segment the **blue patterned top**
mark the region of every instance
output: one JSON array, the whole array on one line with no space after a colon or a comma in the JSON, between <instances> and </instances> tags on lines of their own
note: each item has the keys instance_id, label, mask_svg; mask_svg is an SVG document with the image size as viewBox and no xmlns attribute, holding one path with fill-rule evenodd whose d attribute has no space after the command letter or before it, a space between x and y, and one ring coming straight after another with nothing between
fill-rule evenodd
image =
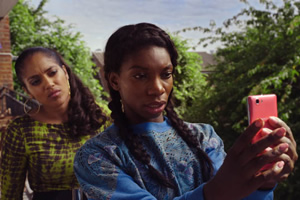
<instances>
[{"instance_id":1,"label":"blue patterned top","mask_svg":"<svg viewBox=\"0 0 300 200\"><path fill-rule=\"evenodd\" d=\"M118 200L168 200L172 199L181 200L204 200L203 191L204 182L202 177L200 164L196 156L171 125L167 118L163 123L144 123L132 126L135 133L140 135L143 139L143 146L151 157L151 164L162 173L170 180L175 181L176 189L167 188L161 184L158 184L156 179L150 176L146 166L142 164L133 157L118 133L118 129L114 124L103 132L86 142L77 153L75 158L74 167L75 173L82 189L88 195L89 199ZM215 173L222 164L225 157L224 146L222 141L210 125L204 124L186 123L199 140L201 134L204 138L201 147L209 156L213 162ZM261 200L273 199L273 192L271 191L257 191L252 194L246 199Z\"/></svg>"}]
</instances>

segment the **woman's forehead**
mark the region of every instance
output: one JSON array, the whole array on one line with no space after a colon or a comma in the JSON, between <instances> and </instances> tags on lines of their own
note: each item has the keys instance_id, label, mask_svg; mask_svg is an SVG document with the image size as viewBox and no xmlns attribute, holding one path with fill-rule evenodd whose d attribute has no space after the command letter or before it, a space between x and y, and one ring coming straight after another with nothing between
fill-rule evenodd
<instances>
[{"instance_id":1,"label":"woman's forehead","mask_svg":"<svg viewBox=\"0 0 300 200\"><path fill-rule=\"evenodd\" d=\"M52 67L56 67L59 66L59 65L56 60L52 57L43 53L42 53L39 52L32 55L26 59L22 68L22 73L23 77L25 77L37 72L44 71Z\"/></svg>"}]
</instances>

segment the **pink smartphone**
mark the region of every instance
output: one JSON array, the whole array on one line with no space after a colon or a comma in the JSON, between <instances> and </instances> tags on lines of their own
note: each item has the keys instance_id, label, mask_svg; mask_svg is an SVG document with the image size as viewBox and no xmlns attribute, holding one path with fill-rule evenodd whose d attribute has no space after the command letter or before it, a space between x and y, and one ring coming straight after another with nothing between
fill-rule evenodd
<instances>
[{"instance_id":1,"label":"pink smartphone","mask_svg":"<svg viewBox=\"0 0 300 200\"><path fill-rule=\"evenodd\" d=\"M261 95L256 95L248 96L247 100L248 114L248 119L249 125L255 121L256 119L261 118L266 122L265 127L272 129L272 128L268 123L267 119L269 118L267 117L273 116L277 117L278 116L277 107L277 98L275 94L265 94Z\"/></svg>"},{"instance_id":2,"label":"pink smartphone","mask_svg":"<svg viewBox=\"0 0 300 200\"><path fill-rule=\"evenodd\" d=\"M256 119L261 118L265 121L265 123L264 127L271 129L273 129L271 125L270 125L268 121L268 117L273 116L277 117L278 116L277 107L277 98L275 94L266 94L262 95L256 95L248 96L247 100L248 120L249 125L253 123ZM251 142L254 143L262 137L261 132L260 130L254 137ZM269 169L273 167L274 163L270 163L262 167L261 170L262 171ZM268 147L264 152L269 150L272 147Z\"/></svg>"}]
</instances>

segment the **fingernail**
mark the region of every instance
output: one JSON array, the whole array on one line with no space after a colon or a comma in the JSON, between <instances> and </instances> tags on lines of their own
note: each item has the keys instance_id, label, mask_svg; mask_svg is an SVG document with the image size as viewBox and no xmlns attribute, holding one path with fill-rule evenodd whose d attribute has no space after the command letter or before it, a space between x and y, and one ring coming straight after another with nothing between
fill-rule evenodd
<instances>
[{"instance_id":1,"label":"fingernail","mask_svg":"<svg viewBox=\"0 0 300 200\"><path fill-rule=\"evenodd\" d=\"M268 147L264 150L267 152L273 150L271 147Z\"/></svg>"},{"instance_id":2,"label":"fingernail","mask_svg":"<svg viewBox=\"0 0 300 200\"><path fill-rule=\"evenodd\" d=\"M267 128L262 128L261 135L263 137L271 133L273 131Z\"/></svg>"},{"instance_id":3,"label":"fingernail","mask_svg":"<svg viewBox=\"0 0 300 200\"><path fill-rule=\"evenodd\" d=\"M280 128L276 133L277 136L281 137L285 135L286 130L284 128Z\"/></svg>"},{"instance_id":4,"label":"fingernail","mask_svg":"<svg viewBox=\"0 0 300 200\"><path fill-rule=\"evenodd\" d=\"M289 146L287 143L282 143L284 144L280 144L279 150L281 150L279 151L283 153L286 152L288 150Z\"/></svg>"},{"instance_id":5,"label":"fingernail","mask_svg":"<svg viewBox=\"0 0 300 200\"><path fill-rule=\"evenodd\" d=\"M262 125L262 119L258 119L255 123L256 128L257 127L261 127Z\"/></svg>"},{"instance_id":6,"label":"fingernail","mask_svg":"<svg viewBox=\"0 0 300 200\"><path fill-rule=\"evenodd\" d=\"M275 121L276 121L276 117L272 116L269 117L269 118Z\"/></svg>"},{"instance_id":7,"label":"fingernail","mask_svg":"<svg viewBox=\"0 0 300 200\"><path fill-rule=\"evenodd\" d=\"M284 161L280 161L278 162L277 163L277 167L281 168L280 169L284 167L284 163L285 165Z\"/></svg>"}]
</instances>

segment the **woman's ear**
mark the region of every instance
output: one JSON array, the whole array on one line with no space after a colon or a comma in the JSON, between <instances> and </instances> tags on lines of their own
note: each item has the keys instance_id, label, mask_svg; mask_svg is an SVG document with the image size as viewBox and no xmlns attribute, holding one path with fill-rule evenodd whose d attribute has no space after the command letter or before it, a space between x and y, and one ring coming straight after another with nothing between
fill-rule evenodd
<instances>
[{"instance_id":1,"label":"woman's ear","mask_svg":"<svg viewBox=\"0 0 300 200\"><path fill-rule=\"evenodd\" d=\"M108 80L110 85L114 90L119 91L120 87L119 89L119 75L117 73L111 72L108 77Z\"/></svg>"},{"instance_id":2,"label":"woman's ear","mask_svg":"<svg viewBox=\"0 0 300 200\"><path fill-rule=\"evenodd\" d=\"M69 76L65 66L66 65L62 65L62 68L64 72L67 79L68 80L69 80Z\"/></svg>"}]
</instances>

